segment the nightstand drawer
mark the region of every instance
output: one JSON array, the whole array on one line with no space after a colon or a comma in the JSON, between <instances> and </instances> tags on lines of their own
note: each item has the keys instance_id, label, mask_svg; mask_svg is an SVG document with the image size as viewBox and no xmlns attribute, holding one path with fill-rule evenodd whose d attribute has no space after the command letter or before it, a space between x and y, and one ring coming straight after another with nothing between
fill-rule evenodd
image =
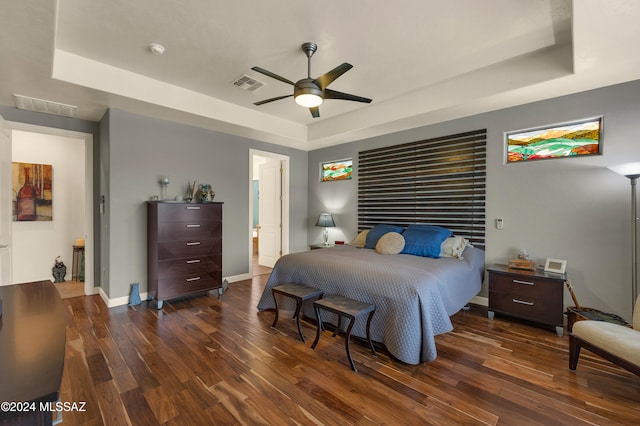
<instances>
[{"instance_id":1,"label":"nightstand drawer","mask_svg":"<svg viewBox=\"0 0 640 426\"><path fill-rule=\"evenodd\" d=\"M557 293L559 285L557 281L552 281L537 277L530 277L526 275L514 276L516 275L506 275L493 273L489 282L489 291L506 293L524 296L531 298L537 298L544 299L549 295ZM562 288L560 283L560 290Z\"/></svg>"},{"instance_id":2,"label":"nightstand drawer","mask_svg":"<svg viewBox=\"0 0 640 426\"><path fill-rule=\"evenodd\" d=\"M489 295L490 304L489 309L496 312L503 313L516 317L551 325L563 324L563 316L562 303L556 303L558 301L519 296L514 294L490 292Z\"/></svg>"}]
</instances>

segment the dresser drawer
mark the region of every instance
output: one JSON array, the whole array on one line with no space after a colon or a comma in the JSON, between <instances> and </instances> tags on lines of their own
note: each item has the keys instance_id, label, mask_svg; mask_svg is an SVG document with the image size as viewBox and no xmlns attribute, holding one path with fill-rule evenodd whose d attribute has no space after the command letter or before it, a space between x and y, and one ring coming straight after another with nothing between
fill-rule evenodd
<instances>
[{"instance_id":1,"label":"dresser drawer","mask_svg":"<svg viewBox=\"0 0 640 426\"><path fill-rule=\"evenodd\" d=\"M557 282L538 277L529 277L525 275L519 275L519 276L491 273L489 283L489 292L498 292L532 298L546 299L548 297L552 297L563 291L562 283Z\"/></svg>"},{"instance_id":2,"label":"dresser drawer","mask_svg":"<svg viewBox=\"0 0 640 426\"><path fill-rule=\"evenodd\" d=\"M221 205L217 204L213 204L167 203L160 203L156 206L158 207L158 222L187 221L222 221L221 210L222 212Z\"/></svg>"},{"instance_id":3,"label":"dresser drawer","mask_svg":"<svg viewBox=\"0 0 640 426\"><path fill-rule=\"evenodd\" d=\"M563 324L562 299L549 300L540 298L522 296L506 293L489 291L489 308L490 310L529 320L551 325Z\"/></svg>"},{"instance_id":4,"label":"dresser drawer","mask_svg":"<svg viewBox=\"0 0 640 426\"><path fill-rule=\"evenodd\" d=\"M173 259L198 257L216 255L221 253L221 236L216 238L206 239L181 240L171 241L162 241L157 243L158 260L160 261Z\"/></svg>"},{"instance_id":5,"label":"dresser drawer","mask_svg":"<svg viewBox=\"0 0 640 426\"><path fill-rule=\"evenodd\" d=\"M192 274L199 274L207 272L217 272L222 270L222 256L218 254L219 255L195 257L167 260L158 262L158 277L162 279L164 278L180 276Z\"/></svg>"},{"instance_id":6,"label":"dresser drawer","mask_svg":"<svg viewBox=\"0 0 640 426\"><path fill-rule=\"evenodd\" d=\"M160 300L168 299L192 293L207 291L221 287L221 283L220 274L214 273L202 273L204 274L187 275L179 277L160 279L158 283L158 291L157 298Z\"/></svg>"},{"instance_id":7,"label":"dresser drawer","mask_svg":"<svg viewBox=\"0 0 640 426\"><path fill-rule=\"evenodd\" d=\"M222 234L222 222L216 221L195 221L165 222L160 222L158 225L158 240L161 241L177 240L200 239L207 239L215 237Z\"/></svg>"}]
</instances>

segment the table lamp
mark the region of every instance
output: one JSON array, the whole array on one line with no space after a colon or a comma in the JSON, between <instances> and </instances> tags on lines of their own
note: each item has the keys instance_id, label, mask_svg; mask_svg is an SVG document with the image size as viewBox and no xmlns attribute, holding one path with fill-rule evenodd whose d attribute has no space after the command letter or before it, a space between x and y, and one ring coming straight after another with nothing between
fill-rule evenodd
<instances>
[{"instance_id":1,"label":"table lamp","mask_svg":"<svg viewBox=\"0 0 640 426\"><path fill-rule=\"evenodd\" d=\"M328 239L328 227L335 227L335 223L330 213L321 213L319 216L315 226L324 227L323 234L325 247L329 246Z\"/></svg>"}]
</instances>

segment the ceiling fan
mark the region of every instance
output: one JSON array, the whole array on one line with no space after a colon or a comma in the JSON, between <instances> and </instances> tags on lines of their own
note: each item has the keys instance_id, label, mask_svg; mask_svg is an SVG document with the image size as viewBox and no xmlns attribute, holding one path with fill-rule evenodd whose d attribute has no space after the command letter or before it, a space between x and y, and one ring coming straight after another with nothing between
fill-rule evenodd
<instances>
[{"instance_id":1,"label":"ceiling fan","mask_svg":"<svg viewBox=\"0 0 640 426\"><path fill-rule=\"evenodd\" d=\"M311 115L315 118L319 118L319 106L323 103L324 99L339 99L366 103L370 103L373 100L366 98L332 90L326 87L354 66L348 63L344 63L336 67L332 70L314 79L310 76L311 70L311 58L318 48L317 44L310 42L306 42L301 45L301 50L305 53L308 59L308 76L294 83L287 79L262 68L255 66L250 69L280 81L294 86L294 90L293 94L280 96L253 103L257 106L274 101L294 96L295 102L301 106L309 108Z\"/></svg>"}]
</instances>

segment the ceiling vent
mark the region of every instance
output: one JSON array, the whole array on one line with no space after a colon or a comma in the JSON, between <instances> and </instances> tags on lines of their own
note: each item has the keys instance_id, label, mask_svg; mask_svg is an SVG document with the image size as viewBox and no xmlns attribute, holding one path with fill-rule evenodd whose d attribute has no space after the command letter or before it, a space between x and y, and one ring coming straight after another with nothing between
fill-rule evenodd
<instances>
[{"instance_id":1,"label":"ceiling vent","mask_svg":"<svg viewBox=\"0 0 640 426\"><path fill-rule=\"evenodd\" d=\"M253 92L265 85L266 84L247 75L242 75L234 81L233 80L232 84L244 90L248 91Z\"/></svg>"},{"instance_id":2,"label":"ceiling vent","mask_svg":"<svg viewBox=\"0 0 640 426\"><path fill-rule=\"evenodd\" d=\"M69 105L35 98L14 94L16 107L23 110L32 111L51 114L68 117L73 117L78 106Z\"/></svg>"}]
</instances>

